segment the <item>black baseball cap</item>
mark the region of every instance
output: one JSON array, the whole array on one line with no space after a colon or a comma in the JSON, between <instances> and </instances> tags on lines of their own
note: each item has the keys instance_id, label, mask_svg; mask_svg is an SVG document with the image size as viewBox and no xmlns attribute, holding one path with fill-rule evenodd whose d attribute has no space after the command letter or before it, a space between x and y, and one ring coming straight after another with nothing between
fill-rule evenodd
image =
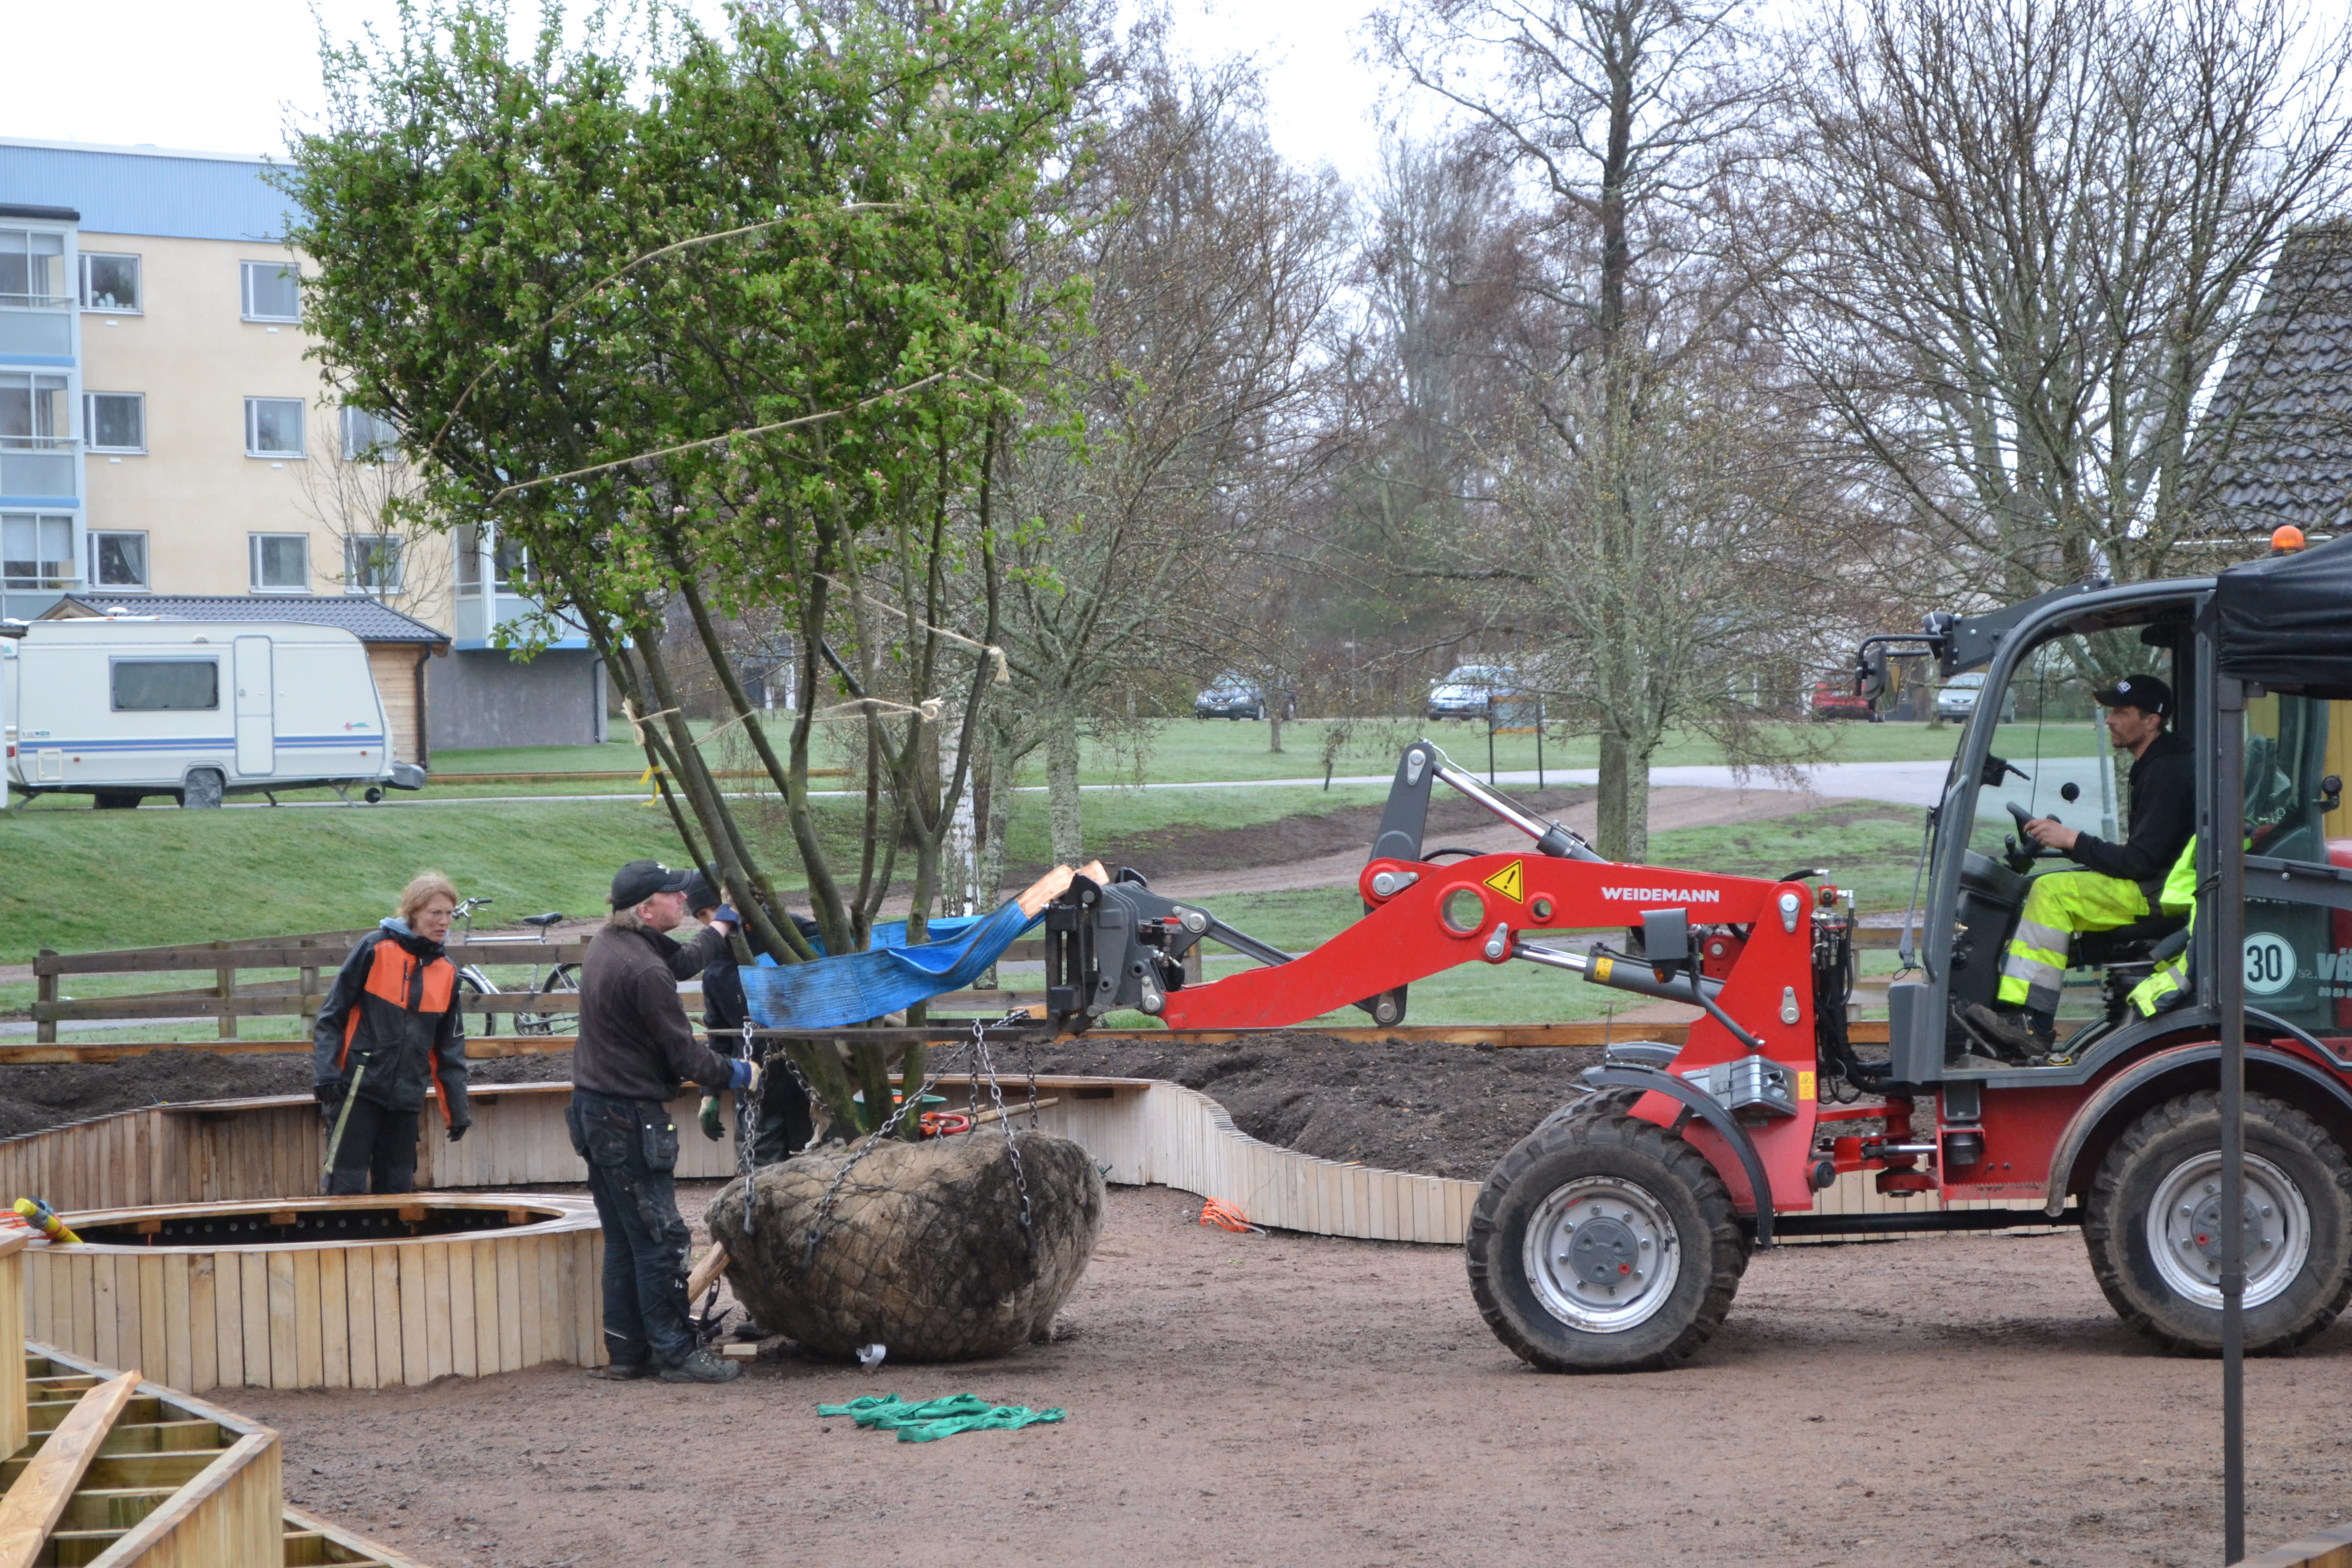
<instances>
[{"instance_id":1,"label":"black baseball cap","mask_svg":"<svg viewBox=\"0 0 2352 1568\"><path fill-rule=\"evenodd\" d=\"M2152 675L2133 675L2119 679L2112 686L2095 691L2095 700L2102 706L2113 708L2130 707L2149 714L2165 715L2169 713L2173 696L2167 683Z\"/></svg>"},{"instance_id":2,"label":"black baseball cap","mask_svg":"<svg viewBox=\"0 0 2352 1568\"><path fill-rule=\"evenodd\" d=\"M689 910L699 910L721 906L726 901L705 875L698 869L689 873L686 888L687 906Z\"/></svg>"},{"instance_id":3,"label":"black baseball cap","mask_svg":"<svg viewBox=\"0 0 2352 1568\"><path fill-rule=\"evenodd\" d=\"M614 876L608 902L616 910L629 909L657 893L685 890L695 873L689 869L673 869L655 859L638 859L625 864Z\"/></svg>"}]
</instances>

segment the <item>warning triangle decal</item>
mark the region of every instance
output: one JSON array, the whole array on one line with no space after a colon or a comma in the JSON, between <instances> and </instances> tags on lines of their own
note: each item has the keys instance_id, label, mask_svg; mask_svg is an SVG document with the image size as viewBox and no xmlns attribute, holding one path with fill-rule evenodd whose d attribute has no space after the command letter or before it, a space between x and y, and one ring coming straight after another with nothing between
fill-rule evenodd
<instances>
[{"instance_id":1,"label":"warning triangle decal","mask_svg":"<svg viewBox=\"0 0 2352 1568\"><path fill-rule=\"evenodd\" d=\"M1484 880L1483 885L1515 901L1524 901L1524 861L1515 860Z\"/></svg>"}]
</instances>

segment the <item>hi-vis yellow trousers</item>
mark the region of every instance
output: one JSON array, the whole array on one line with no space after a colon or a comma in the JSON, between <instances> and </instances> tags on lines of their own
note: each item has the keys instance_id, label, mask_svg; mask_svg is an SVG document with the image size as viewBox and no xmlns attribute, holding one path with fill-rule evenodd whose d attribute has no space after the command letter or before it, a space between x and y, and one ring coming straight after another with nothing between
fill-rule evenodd
<instances>
[{"instance_id":1,"label":"hi-vis yellow trousers","mask_svg":"<svg viewBox=\"0 0 2352 1568\"><path fill-rule=\"evenodd\" d=\"M2072 933L2111 930L2133 923L2149 913L2149 906L2137 883L2077 868L2043 875L2032 881L2017 929L2005 952L1998 994L2000 1003L2053 1016L2058 1007Z\"/></svg>"}]
</instances>

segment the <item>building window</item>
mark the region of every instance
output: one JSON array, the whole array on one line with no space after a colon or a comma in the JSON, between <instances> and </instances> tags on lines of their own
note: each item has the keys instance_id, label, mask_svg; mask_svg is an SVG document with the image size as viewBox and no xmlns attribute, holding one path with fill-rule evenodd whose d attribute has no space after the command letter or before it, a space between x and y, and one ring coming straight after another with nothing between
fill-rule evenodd
<instances>
[{"instance_id":1,"label":"building window","mask_svg":"<svg viewBox=\"0 0 2352 1568\"><path fill-rule=\"evenodd\" d=\"M500 533L494 537L494 575L498 591L511 595L527 595L537 581L537 574L526 547Z\"/></svg>"},{"instance_id":2,"label":"building window","mask_svg":"<svg viewBox=\"0 0 2352 1568\"><path fill-rule=\"evenodd\" d=\"M0 578L7 588L70 588L76 584L73 563L73 523L71 516L10 513L0 514Z\"/></svg>"},{"instance_id":3,"label":"building window","mask_svg":"<svg viewBox=\"0 0 2352 1568\"><path fill-rule=\"evenodd\" d=\"M395 536L354 535L344 539L346 587L352 592L373 595L390 595L401 593L402 542Z\"/></svg>"},{"instance_id":4,"label":"building window","mask_svg":"<svg viewBox=\"0 0 2352 1568\"><path fill-rule=\"evenodd\" d=\"M63 235L58 233L0 227L0 306L65 308L73 303L66 287Z\"/></svg>"},{"instance_id":5,"label":"building window","mask_svg":"<svg viewBox=\"0 0 2352 1568\"><path fill-rule=\"evenodd\" d=\"M110 661L111 706L115 711L166 711L216 710L219 707L218 659L119 658Z\"/></svg>"},{"instance_id":6,"label":"building window","mask_svg":"<svg viewBox=\"0 0 2352 1568\"><path fill-rule=\"evenodd\" d=\"M145 450L143 394L89 393L84 397L85 437L91 451L142 454Z\"/></svg>"},{"instance_id":7,"label":"building window","mask_svg":"<svg viewBox=\"0 0 2352 1568\"><path fill-rule=\"evenodd\" d=\"M0 448L37 449L63 447L70 441L70 430L68 416L68 381L64 375L0 371Z\"/></svg>"},{"instance_id":8,"label":"building window","mask_svg":"<svg viewBox=\"0 0 2352 1568\"><path fill-rule=\"evenodd\" d=\"M281 458L304 457L304 405L301 399L246 398L246 448L247 457Z\"/></svg>"},{"instance_id":9,"label":"building window","mask_svg":"<svg viewBox=\"0 0 2352 1568\"><path fill-rule=\"evenodd\" d=\"M250 534L251 587L257 593L308 593L310 589L308 552L310 538L305 534Z\"/></svg>"},{"instance_id":10,"label":"building window","mask_svg":"<svg viewBox=\"0 0 2352 1568\"><path fill-rule=\"evenodd\" d=\"M452 529L451 533L455 561L456 594L461 597L475 597L480 595L482 586L479 535L475 525L460 524Z\"/></svg>"},{"instance_id":11,"label":"building window","mask_svg":"<svg viewBox=\"0 0 2352 1568\"><path fill-rule=\"evenodd\" d=\"M82 305L85 310L113 313L141 313L141 258L135 255L83 253L81 258Z\"/></svg>"},{"instance_id":12,"label":"building window","mask_svg":"<svg viewBox=\"0 0 2352 1568\"><path fill-rule=\"evenodd\" d=\"M89 583L93 587L145 591L149 586L146 532L92 531L89 535L90 562Z\"/></svg>"},{"instance_id":13,"label":"building window","mask_svg":"<svg viewBox=\"0 0 2352 1568\"><path fill-rule=\"evenodd\" d=\"M388 419L361 408L347 405L341 410L342 455L346 461L375 463L398 459L399 429Z\"/></svg>"},{"instance_id":14,"label":"building window","mask_svg":"<svg viewBox=\"0 0 2352 1568\"><path fill-rule=\"evenodd\" d=\"M292 264L275 262L245 262L241 264L244 320L273 321L295 321L300 320L299 273Z\"/></svg>"}]
</instances>

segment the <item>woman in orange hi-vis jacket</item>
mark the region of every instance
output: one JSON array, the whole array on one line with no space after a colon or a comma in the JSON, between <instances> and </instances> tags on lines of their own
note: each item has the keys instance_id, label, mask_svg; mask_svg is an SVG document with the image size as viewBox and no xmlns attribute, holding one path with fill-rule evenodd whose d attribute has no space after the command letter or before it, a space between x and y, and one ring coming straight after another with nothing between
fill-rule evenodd
<instances>
[{"instance_id":1,"label":"woman in orange hi-vis jacket","mask_svg":"<svg viewBox=\"0 0 2352 1568\"><path fill-rule=\"evenodd\" d=\"M314 1092L322 1108L331 1142L340 1123L342 1136L333 1148L326 1189L331 1194L414 1192L420 1115L428 1086L437 1090L448 1138L455 1142L470 1127L464 1035L457 1005L457 972L442 948L458 900L451 881L436 870L415 877L401 895L398 916L385 919L356 946L338 974L314 1027Z\"/></svg>"}]
</instances>

